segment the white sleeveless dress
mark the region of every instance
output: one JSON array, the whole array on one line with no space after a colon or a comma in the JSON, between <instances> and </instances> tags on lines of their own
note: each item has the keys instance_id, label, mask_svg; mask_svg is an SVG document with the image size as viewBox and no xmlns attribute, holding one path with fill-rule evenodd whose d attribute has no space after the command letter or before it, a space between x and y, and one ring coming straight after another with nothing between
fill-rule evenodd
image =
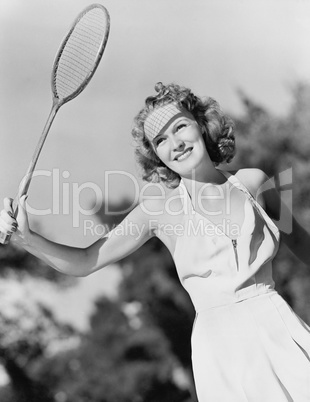
<instances>
[{"instance_id":1,"label":"white sleeveless dress","mask_svg":"<svg viewBox=\"0 0 310 402\"><path fill-rule=\"evenodd\" d=\"M232 185L243 191L246 196L244 222L236 244L222 232L212 230L212 222L194 210L190 197L183 182L179 186L180 195L183 202L184 215L182 236L178 237L174 255L174 259L179 277L182 284L189 294L196 310L196 315L192 335L192 362L197 395L200 402L310 402L310 329L292 310L280 295L275 291L272 276L272 260L279 247L279 230L241 182L234 176L227 172L221 171Z\"/></svg>"}]
</instances>

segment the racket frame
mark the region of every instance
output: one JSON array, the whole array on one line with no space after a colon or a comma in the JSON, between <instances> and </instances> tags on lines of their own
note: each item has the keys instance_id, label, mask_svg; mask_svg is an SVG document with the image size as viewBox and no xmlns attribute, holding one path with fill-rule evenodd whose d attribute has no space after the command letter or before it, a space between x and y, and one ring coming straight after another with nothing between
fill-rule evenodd
<instances>
[{"instance_id":1,"label":"racket frame","mask_svg":"<svg viewBox=\"0 0 310 402\"><path fill-rule=\"evenodd\" d=\"M52 91L54 98L54 102L58 101L59 107L65 103L71 100L80 94L86 87L93 76L98 66L104 52L109 35L110 29L110 17L108 12L106 8L101 4L95 3L85 8L76 18L72 24L67 34L62 41L56 54L53 66L51 77L51 85ZM80 20L84 17L84 15L94 8L101 8L106 16L106 20L105 33L102 40L95 60L93 69L88 73L83 82L79 87L68 96L61 99L59 99L57 95L56 80L55 82L57 68L64 48L76 26Z\"/></svg>"}]
</instances>

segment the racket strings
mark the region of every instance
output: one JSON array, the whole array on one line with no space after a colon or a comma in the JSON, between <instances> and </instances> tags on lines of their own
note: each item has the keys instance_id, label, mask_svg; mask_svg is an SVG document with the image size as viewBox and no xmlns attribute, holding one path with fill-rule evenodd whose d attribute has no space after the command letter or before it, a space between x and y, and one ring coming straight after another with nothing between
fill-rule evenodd
<instances>
[{"instance_id":1,"label":"racket strings","mask_svg":"<svg viewBox=\"0 0 310 402\"><path fill-rule=\"evenodd\" d=\"M101 10L95 8L86 13L78 22L73 29L60 53L54 75L54 80L55 96L60 99L64 99L80 88L95 67L98 56L106 31L106 27L107 23L105 14Z\"/></svg>"}]
</instances>

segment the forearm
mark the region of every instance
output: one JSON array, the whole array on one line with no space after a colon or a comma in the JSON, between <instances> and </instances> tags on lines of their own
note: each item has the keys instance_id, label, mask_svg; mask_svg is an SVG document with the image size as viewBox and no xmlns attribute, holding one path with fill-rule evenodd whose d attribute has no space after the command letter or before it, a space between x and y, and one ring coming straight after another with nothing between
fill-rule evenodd
<instances>
[{"instance_id":1,"label":"forearm","mask_svg":"<svg viewBox=\"0 0 310 402\"><path fill-rule=\"evenodd\" d=\"M62 273L73 276L85 276L88 274L87 259L87 253L85 249L60 244L53 242L34 232L31 232L26 242L22 244L23 248L40 259L53 268Z\"/></svg>"}]
</instances>

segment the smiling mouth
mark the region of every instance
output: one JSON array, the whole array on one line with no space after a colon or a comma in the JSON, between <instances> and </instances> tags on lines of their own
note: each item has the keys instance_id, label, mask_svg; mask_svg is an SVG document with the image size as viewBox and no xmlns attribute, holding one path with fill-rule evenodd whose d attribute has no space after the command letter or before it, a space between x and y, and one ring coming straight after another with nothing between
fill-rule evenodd
<instances>
[{"instance_id":1,"label":"smiling mouth","mask_svg":"<svg viewBox=\"0 0 310 402\"><path fill-rule=\"evenodd\" d=\"M180 161L182 161L186 159L191 153L193 149L194 148L188 148L187 150L180 155L176 157L175 156L175 160Z\"/></svg>"}]
</instances>

